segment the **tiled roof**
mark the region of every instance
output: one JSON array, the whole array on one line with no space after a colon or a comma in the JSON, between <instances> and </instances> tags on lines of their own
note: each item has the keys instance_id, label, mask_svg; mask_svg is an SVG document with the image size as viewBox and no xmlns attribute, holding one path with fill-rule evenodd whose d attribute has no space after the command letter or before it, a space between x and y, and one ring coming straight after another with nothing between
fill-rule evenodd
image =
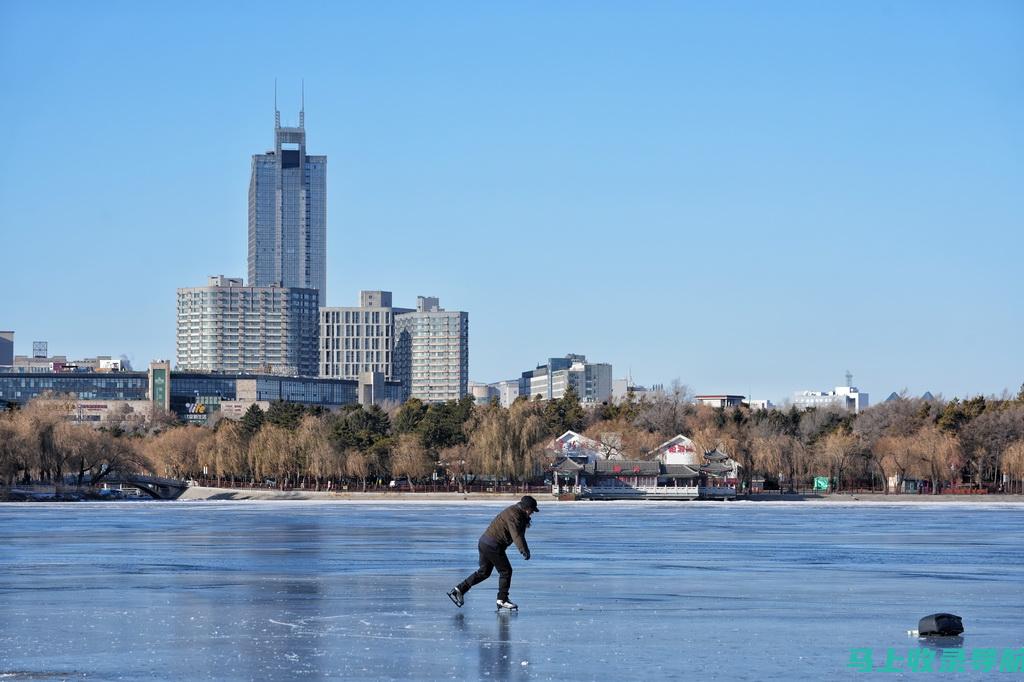
<instances>
[{"instance_id":1,"label":"tiled roof","mask_svg":"<svg viewBox=\"0 0 1024 682\"><path fill-rule=\"evenodd\" d=\"M728 455L722 453L716 449L710 452L706 452L704 456L707 460L715 462L720 462L724 461L728 459Z\"/></svg>"},{"instance_id":2,"label":"tiled roof","mask_svg":"<svg viewBox=\"0 0 1024 682\"><path fill-rule=\"evenodd\" d=\"M671 478L697 478L699 475L697 471L686 465L678 464L667 464L662 466L662 475Z\"/></svg>"},{"instance_id":3,"label":"tiled roof","mask_svg":"<svg viewBox=\"0 0 1024 682\"><path fill-rule=\"evenodd\" d=\"M566 457L561 457L551 464L551 470L560 472L561 473L573 473L584 470L584 466L577 463Z\"/></svg>"},{"instance_id":4,"label":"tiled roof","mask_svg":"<svg viewBox=\"0 0 1024 682\"><path fill-rule=\"evenodd\" d=\"M660 475L660 466L658 462L633 460L597 460L594 464L593 472L599 475Z\"/></svg>"},{"instance_id":5,"label":"tiled roof","mask_svg":"<svg viewBox=\"0 0 1024 682\"><path fill-rule=\"evenodd\" d=\"M703 472L717 475L720 474L733 471L731 467L719 462L713 462L701 466L700 469Z\"/></svg>"}]
</instances>

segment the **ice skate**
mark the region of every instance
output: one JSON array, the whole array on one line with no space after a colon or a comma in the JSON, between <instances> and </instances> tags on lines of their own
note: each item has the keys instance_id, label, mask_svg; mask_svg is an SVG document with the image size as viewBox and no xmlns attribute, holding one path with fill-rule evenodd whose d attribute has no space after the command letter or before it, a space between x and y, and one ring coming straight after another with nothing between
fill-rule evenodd
<instances>
[{"instance_id":1,"label":"ice skate","mask_svg":"<svg viewBox=\"0 0 1024 682\"><path fill-rule=\"evenodd\" d=\"M514 603L508 600L504 600L498 599L496 603L498 611L503 610L518 611L518 606Z\"/></svg>"},{"instance_id":2,"label":"ice skate","mask_svg":"<svg viewBox=\"0 0 1024 682\"><path fill-rule=\"evenodd\" d=\"M464 597L462 592L456 586L446 594L456 606L460 608L464 605Z\"/></svg>"}]
</instances>

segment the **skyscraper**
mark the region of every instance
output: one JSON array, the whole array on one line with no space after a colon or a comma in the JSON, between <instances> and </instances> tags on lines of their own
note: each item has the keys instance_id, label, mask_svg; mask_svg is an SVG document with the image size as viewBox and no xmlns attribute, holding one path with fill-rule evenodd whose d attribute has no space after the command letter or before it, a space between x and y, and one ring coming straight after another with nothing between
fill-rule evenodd
<instances>
[{"instance_id":1,"label":"skyscraper","mask_svg":"<svg viewBox=\"0 0 1024 682\"><path fill-rule=\"evenodd\" d=\"M275 100L275 133L273 150L253 156L249 191L248 250L248 280L251 287L291 287L318 290L320 306L326 304L326 156L307 156L304 123L304 104L300 110L298 127L282 127Z\"/></svg>"}]
</instances>

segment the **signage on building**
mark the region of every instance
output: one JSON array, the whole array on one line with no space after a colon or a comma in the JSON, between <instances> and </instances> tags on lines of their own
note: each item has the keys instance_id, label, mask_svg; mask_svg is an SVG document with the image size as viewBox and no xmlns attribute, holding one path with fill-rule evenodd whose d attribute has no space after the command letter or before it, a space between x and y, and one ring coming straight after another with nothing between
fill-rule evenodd
<instances>
[{"instance_id":1,"label":"signage on building","mask_svg":"<svg viewBox=\"0 0 1024 682\"><path fill-rule=\"evenodd\" d=\"M184 422L191 423L202 424L206 422L212 413L219 410L219 404L220 400L218 396L197 396L193 402L185 403L184 409L184 413L180 415Z\"/></svg>"},{"instance_id":2,"label":"signage on building","mask_svg":"<svg viewBox=\"0 0 1024 682\"><path fill-rule=\"evenodd\" d=\"M152 401L157 404L163 406L167 405L167 373L166 369L160 368L152 369L153 377L153 390Z\"/></svg>"}]
</instances>

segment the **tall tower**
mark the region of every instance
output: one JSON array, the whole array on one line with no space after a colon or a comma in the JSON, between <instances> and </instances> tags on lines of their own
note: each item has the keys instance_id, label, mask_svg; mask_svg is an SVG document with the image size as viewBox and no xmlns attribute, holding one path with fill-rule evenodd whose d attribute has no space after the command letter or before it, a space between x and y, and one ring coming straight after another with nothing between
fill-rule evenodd
<instances>
[{"instance_id":1,"label":"tall tower","mask_svg":"<svg viewBox=\"0 0 1024 682\"><path fill-rule=\"evenodd\" d=\"M264 154L253 155L249 193L248 218L248 285L255 287L277 286L316 289L319 293L319 305L326 305L326 156L307 155L304 122L304 101L300 109L298 127L281 127L275 88L275 120L274 149Z\"/></svg>"}]
</instances>

